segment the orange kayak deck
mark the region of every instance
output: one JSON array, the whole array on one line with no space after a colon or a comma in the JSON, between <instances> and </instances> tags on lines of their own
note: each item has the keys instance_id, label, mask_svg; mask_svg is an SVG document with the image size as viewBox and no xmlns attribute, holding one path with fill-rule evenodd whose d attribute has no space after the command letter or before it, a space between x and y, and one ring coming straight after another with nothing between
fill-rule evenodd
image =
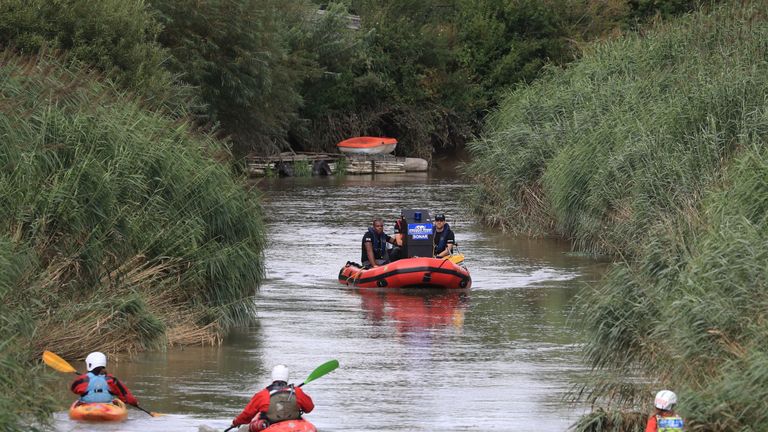
<instances>
[{"instance_id":1,"label":"orange kayak deck","mask_svg":"<svg viewBox=\"0 0 768 432\"><path fill-rule=\"evenodd\" d=\"M116 399L111 403L82 403L75 401L71 406L69 410L69 417L73 420L84 421L107 422L117 422L124 421L128 416L126 405L121 401Z\"/></svg>"},{"instance_id":2,"label":"orange kayak deck","mask_svg":"<svg viewBox=\"0 0 768 432\"><path fill-rule=\"evenodd\" d=\"M263 430L263 432L317 432L316 427L311 423L303 419L297 420L287 420L275 423Z\"/></svg>"}]
</instances>

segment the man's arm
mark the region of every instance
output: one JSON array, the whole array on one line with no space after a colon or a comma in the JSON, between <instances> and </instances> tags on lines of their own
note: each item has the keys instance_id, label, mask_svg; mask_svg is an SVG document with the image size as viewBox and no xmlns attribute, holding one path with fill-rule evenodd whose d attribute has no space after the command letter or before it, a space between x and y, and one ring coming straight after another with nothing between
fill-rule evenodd
<instances>
[{"instance_id":1,"label":"man's arm","mask_svg":"<svg viewBox=\"0 0 768 432\"><path fill-rule=\"evenodd\" d=\"M446 246L444 250L437 255L438 258L443 258L447 256L451 253L453 246L455 242L455 237L453 232L451 231L450 231L445 234L446 236Z\"/></svg>"},{"instance_id":2,"label":"man's arm","mask_svg":"<svg viewBox=\"0 0 768 432\"><path fill-rule=\"evenodd\" d=\"M232 424L236 426L250 423L253 418L259 412L265 412L268 410L269 402L269 393L265 390L261 390L254 395L251 400L242 412L233 420Z\"/></svg>"},{"instance_id":3,"label":"man's arm","mask_svg":"<svg viewBox=\"0 0 768 432\"><path fill-rule=\"evenodd\" d=\"M446 248L445 253L446 251L446 256L451 254L453 248L455 244L455 236L453 232L454 231L449 231L446 244Z\"/></svg>"},{"instance_id":4,"label":"man's arm","mask_svg":"<svg viewBox=\"0 0 768 432\"><path fill-rule=\"evenodd\" d=\"M82 396L86 393L88 385L89 379L86 373L82 375L78 376L75 380L71 385L71 391L77 395Z\"/></svg>"},{"instance_id":5,"label":"man's arm","mask_svg":"<svg viewBox=\"0 0 768 432\"><path fill-rule=\"evenodd\" d=\"M376 267L378 266L376 263L375 256L373 250L372 242L370 242L366 241L365 244L366 254L370 263L372 267Z\"/></svg>"},{"instance_id":6,"label":"man's arm","mask_svg":"<svg viewBox=\"0 0 768 432\"><path fill-rule=\"evenodd\" d=\"M311 398L308 394L304 393L302 389L297 387L296 392L297 403L300 409L305 413L311 412L314 408L314 404Z\"/></svg>"},{"instance_id":7,"label":"man's arm","mask_svg":"<svg viewBox=\"0 0 768 432\"><path fill-rule=\"evenodd\" d=\"M110 375L108 380L108 384L111 392L121 400L126 403L130 405L137 406L138 402L136 398L132 394L117 378Z\"/></svg>"}]
</instances>

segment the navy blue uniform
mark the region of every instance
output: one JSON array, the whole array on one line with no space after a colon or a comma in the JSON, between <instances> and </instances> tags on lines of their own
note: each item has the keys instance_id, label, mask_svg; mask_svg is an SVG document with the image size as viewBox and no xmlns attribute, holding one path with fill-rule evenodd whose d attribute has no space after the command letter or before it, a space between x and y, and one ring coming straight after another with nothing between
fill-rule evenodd
<instances>
[{"instance_id":1,"label":"navy blue uniform","mask_svg":"<svg viewBox=\"0 0 768 432\"><path fill-rule=\"evenodd\" d=\"M371 244L373 249L374 257L377 261L381 260L387 262L389 261L387 251L387 242L394 242L393 238L383 233L378 236L373 228L369 228L362 238L362 244L361 261L363 265L368 265L373 264L368 261L368 258L366 248L366 243Z\"/></svg>"},{"instance_id":2,"label":"navy blue uniform","mask_svg":"<svg viewBox=\"0 0 768 432\"><path fill-rule=\"evenodd\" d=\"M455 236L448 223L446 223L443 228L442 232L437 232L435 228L434 233L433 241L434 247L434 255L436 256L442 252L446 249L448 244L455 245Z\"/></svg>"}]
</instances>

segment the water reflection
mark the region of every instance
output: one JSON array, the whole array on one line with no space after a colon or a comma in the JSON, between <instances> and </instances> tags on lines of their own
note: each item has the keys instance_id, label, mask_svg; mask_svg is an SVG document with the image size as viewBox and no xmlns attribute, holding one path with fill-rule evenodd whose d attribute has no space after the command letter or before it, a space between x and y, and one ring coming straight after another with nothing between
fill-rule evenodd
<instances>
[{"instance_id":1,"label":"water reflection","mask_svg":"<svg viewBox=\"0 0 768 432\"><path fill-rule=\"evenodd\" d=\"M442 290L391 290L367 289L363 288L350 290L355 294L360 296L362 309L366 312L366 316L374 325L384 325L391 322L399 335L417 332L425 332L450 327L456 330L461 330L464 322L464 314L467 308L469 300L469 291L459 290L450 291Z\"/></svg>"}]
</instances>

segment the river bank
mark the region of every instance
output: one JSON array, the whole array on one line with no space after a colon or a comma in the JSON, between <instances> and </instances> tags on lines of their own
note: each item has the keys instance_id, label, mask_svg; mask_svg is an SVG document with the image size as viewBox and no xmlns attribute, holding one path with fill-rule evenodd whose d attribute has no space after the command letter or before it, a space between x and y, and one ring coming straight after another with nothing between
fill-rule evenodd
<instances>
[{"instance_id":1,"label":"river bank","mask_svg":"<svg viewBox=\"0 0 768 432\"><path fill-rule=\"evenodd\" d=\"M0 189L5 200L0 210L0 305L3 375L0 385L0 429L13 430L31 421L46 424L54 405L40 383L20 377L46 372L29 366L45 348L70 359L83 358L89 351L127 352L187 343L215 343L230 327L253 322L255 306L249 300L263 277L264 231L258 199L235 180L225 166L213 159L227 152L213 137L196 134L188 124L142 108L141 102L121 94L86 71L51 58L21 58L5 52L0 83L0 134L2 138Z\"/></svg>"},{"instance_id":2,"label":"river bank","mask_svg":"<svg viewBox=\"0 0 768 432\"><path fill-rule=\"evenodd\" d=\"M672 388L680 395L679 411L693 424L711 430L768 430L762 402L766 399L768 358L763 341L768 335L764 312L767 291L761 269L768 268L764 172L768 169L765 96L768 92L766 5L762 2L726 2L681 19L660 23L654 29L597 45L584 58L565 70L553 70L546 78L512 93L490 117L486 133L470 147L473 159L466 172L479 184L467 197L476 212L488 222L514 232L556 235L571 239L576 250L611 254L618 261L599 289L584 297L582 305L589 337L585 353L596 374L582 386L580 395L607 409L578 431L619 428L610 418L647 407L655 389ZM634 427L641 427L642 417L636 417Z\"/></svg>"}]
</instances>

